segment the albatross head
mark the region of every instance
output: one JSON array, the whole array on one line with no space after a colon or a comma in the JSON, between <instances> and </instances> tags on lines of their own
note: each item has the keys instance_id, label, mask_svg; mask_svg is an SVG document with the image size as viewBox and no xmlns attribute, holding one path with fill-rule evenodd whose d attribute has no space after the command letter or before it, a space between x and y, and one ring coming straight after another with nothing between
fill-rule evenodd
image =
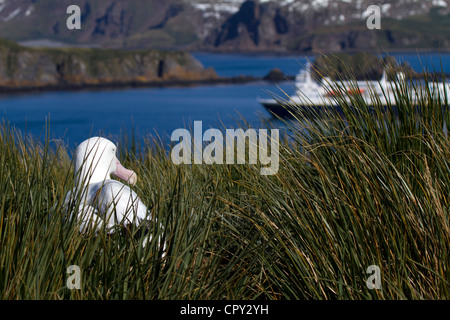
<instances>
[{"instance_id":1,"label":"albatross head","mask_svg":"<svg viewBox=\"0 0 450 320\"><path fill-rule=\"evenodd\" d=\"M137 181L137 177L136 173L123 167L116 156L117 146L107 139L99 137L93 137L82 142L75 151L74 159L75 169L75 176L79 183L80 184L98 183L111 178L112 175L125 181L134 186Z\"/></svg>"}]
</instances>

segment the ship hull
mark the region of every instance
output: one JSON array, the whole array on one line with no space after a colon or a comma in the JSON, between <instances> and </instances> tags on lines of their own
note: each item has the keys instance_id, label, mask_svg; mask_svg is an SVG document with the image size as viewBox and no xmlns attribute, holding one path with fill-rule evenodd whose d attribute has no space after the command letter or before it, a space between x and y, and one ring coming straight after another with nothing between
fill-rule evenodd
<instances>
[{"instance_id":1,"label":"ship hull","mask_svg":"<svg viewBox=\"0 0 450 320\"><path fill-rule=\"evenodd\" d=\"M281 103L277 101L272 99L266 100L259 100L259 102L268 112L274 116L285 117L292 117L296 115L307 116L318 116L333 113L342 113L342 110L340 106L332 104L320 103L312 105L313 104L301 104L296 102L290 103Z\"/></svg>"}]
</instances>

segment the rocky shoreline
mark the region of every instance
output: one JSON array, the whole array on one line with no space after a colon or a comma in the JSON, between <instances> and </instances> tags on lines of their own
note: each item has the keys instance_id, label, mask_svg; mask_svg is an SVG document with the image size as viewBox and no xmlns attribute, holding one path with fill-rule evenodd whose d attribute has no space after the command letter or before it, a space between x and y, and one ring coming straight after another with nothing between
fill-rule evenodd
<instances>
[{"instance_id":1,"label":"rocky shoreline","mask_svg":"<svg viewBox=\"0 0 450 320\"><path fill-rule=\"evenodd\" d=\"M206 68L188 52L176 51L146 50L119 50L88 48L32 48L20 46L12 41L0 40L0 93L52 90L71 90L91 88L99 88L133 86L155 86L216 81L223 81L212 68Z\"/></svg>"},{"instance_id":2,"label":"rocky shoreline","mask_svg":"<svg viewBox=\"0 0 450 320\"><path fill-rule=\"evenodd\" d=\"M244 76L240 76L236 77L218 77L213 79L187 80L180 79L143 82L138 81L97 83L75 84L60 84L41 86L0 86L0 95L4 94L25 93L34 93L54 91L73 91L96 90L122 89L141 88L153 88L176 87L187 87L203 85L243 84L261 81L273 81L262 77ZM295 76L286 76L286 80L292 80Z\"/></svg>"},{"instance_id":3,"label":"rocky shoreline","mask_svg":"<svg viewBox=\"0 0 450 320\"><path fill-rule=\"evenodd\" d=\"M295 75L286 75L279 73L274 68L269 74L264 77L243 76L233 77L218 77L211 79L201 79L197 80L179 79L152 81L146 82L138 81L94 83L74 84L66 84L62 83L53 85L29 86L0 86L0 95L11 94L20 94L35 93L57 91L75 91L98 90L120 90L138 88L155 88L178 87L189 87L205 85L218 85L229 84L231 85L244 84L263 81L273 83L285 81L291 81L295 80ZM450 78L450 74L434 74L414 73L407 76L413 79L428 79L428 81L442 81Z\"/></svg>"}]
</instances>

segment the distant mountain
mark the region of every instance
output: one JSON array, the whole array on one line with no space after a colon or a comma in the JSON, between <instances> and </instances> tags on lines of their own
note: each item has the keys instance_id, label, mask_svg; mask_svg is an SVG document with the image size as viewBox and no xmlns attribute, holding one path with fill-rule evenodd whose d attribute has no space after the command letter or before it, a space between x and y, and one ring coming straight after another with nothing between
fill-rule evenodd
<instances>
[{"instance_id":1,"label":"distant mountain","mask_svg":"<svg viewBox=\"0 0 450 320\"><path fill-rule=\"evenodd\" d=\"M450 1L421 1L407 0L393 1L353 0L332 1L324 0L302 1L286 1L245 1L238 11L225 20L221 27L210 33L203 43L212 48L222 50L260 51L289 50L304 52L331 51L335 52L353 50L372 50L378 48L445 48L450 49ZM381 12L381 30L371 30L367 28L366 20L370 15L367 8L373 4L379 5Z\"/></svg>"},{"instance_id":2,"label":"distant mountain","mask_svg":"<svg viewBox=\"0 0 450 320\"><path fill-rule=\"evenodd\" d=\"M299 52L369 50L380 48L433 48L450 49L450 0L412 0L386 1L364 0L286 0L274 1L266 0L254 1L232 0L62 0L0 0L0 37L17 41L42 40L55 45L70 44L122 48L169 48L197 50L236 51L285 51L290 50ZM71 4L79 5L82 15L82 30L68 30L66 26L67 8ZM371 5L378 5L381 10L381 30L369 30L366 26L366 20L370 14L366 9Z\"/></svg>"}]
</instances>

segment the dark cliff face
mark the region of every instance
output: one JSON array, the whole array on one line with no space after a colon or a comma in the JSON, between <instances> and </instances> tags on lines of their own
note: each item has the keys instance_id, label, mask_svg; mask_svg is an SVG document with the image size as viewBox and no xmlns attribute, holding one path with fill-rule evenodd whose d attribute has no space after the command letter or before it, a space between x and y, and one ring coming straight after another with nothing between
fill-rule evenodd
<instances>
[{"instance_id":1,"label":"dark cliff face","mask_svg":"<svg viewBox=\"0 0 450 320\"><path fill-rule=\"evenodd\" d=\"M202 65L187 52L166 52L154 50L141 50L131 51L96 49L34 49L22 47L10 41L0 41L0 87L7 88L35 88L53 86L58 87L137 83L146 83L170 81L189 81L210 80L218 77L213 69L204 69Z\"/></svg>"},{"instance_id":2,"label":"dark cliff face","mask_svg":"<svg viewBox=\"0 0 450 320\"><path fill-rule=\"evenodd\" d=\"M235 41L244 38L248 38L249 42L249 45L258 46L260 36L259 31L261 12L262 7L251 1L247 1L242 6L238 13L232 16L225 22L216 38L214 45L217 47L225 43Z\"/></svg>"},{"instance_id":3,"label":"dark cliff face","mask_svg":"<svg viewBox=\"0 0 450 320\"><path fill-rule=\"evenodd\" d=\"M207 47L211 42L214 47L226 50L250 51L261 50L278 50L283 49L282 37L288 35L289 31L290 23L287 18L287 12L273 3L269 3L262 5L254 1L246 1L238 12L225 21L221 28L211 35L212 42L209 38L204 42Z\"/></svg>"}]
</instances>

